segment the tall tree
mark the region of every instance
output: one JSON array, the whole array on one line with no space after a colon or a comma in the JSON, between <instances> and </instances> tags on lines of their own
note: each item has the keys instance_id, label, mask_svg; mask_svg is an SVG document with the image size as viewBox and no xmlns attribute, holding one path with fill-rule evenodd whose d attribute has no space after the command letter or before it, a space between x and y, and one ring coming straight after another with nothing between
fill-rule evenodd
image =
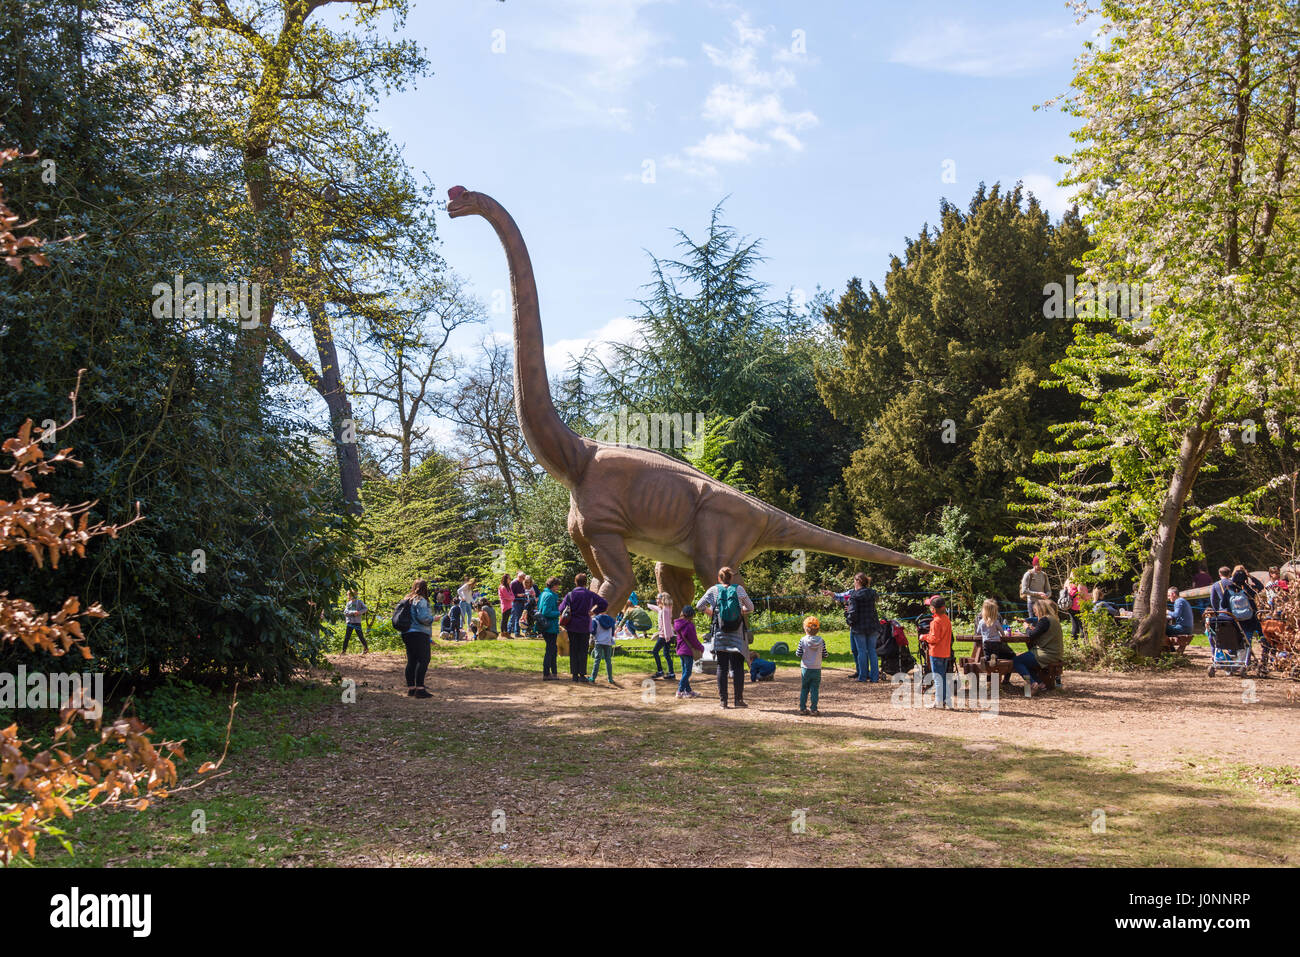
<instances>
[{"instance_id":1,"label":"tall tree","mask_svg":"<svg viewBox=\"0 0 1300 957\"><path fill-rule=\"evenodd\" d=\"M355 509L361 478L350 399L344 386L335 331L340 316L349 312L383 323L382 305L391 290L391 277L436 271L431 193L417 184L390 137L368 122L367 114L379 93L402 88L428 68L416 42L384 37L389 21L400 26L407 12L407 0L235 0L152 0L155 33L189 24L190 55L201 67L199 91L219 147L238 157L245 196L230 218L252 240L236 246L239 265L260 284L260 316L245 329L240 357L250 390L257 391L268 346L273 347L323 400L329 412L343 497ZM327 7L335 17L313 16ZM311 347L296 342L304 332Z\"/></svg>"},{"instance_id":2,"label":"tall tree","mask_svg":"<svg viewBox=\"0 0 1300 957\"><path fill-rule=\"evenodd\" d=\"M460 279L448 271L434 283L403 298L410 301L392 306L383 325L355 323L350 347L349 391L358 398L366 421L358 430L359 435L370 439L381 464L395 455L399 475L406 475L430 449L430 417L438 413L448 399L443 390L454 377L455 363L446 348L453 333L464 326L483 321L483 306L467 293Z\"/></svg>"},{"instance_id":3,"label":"tall tree","mask_svg":"<svg viewBox=\"0 0 1300 957\"><path fill-rule=\"evenodd\" d=\"M861 536L897 548L906 547L919 532L919 522L939 518L945 505L954 505L970 518L970 546L988 552L1015 526L1006 508L1014 488L1013 477L1030 471L1034 453L1050 441L1049 426L1073 415L1078 402L1061 391L1046 392L1041 384L1070 338L1070 321L1044 316L1044 289L1063 280L1072 260L1087 247L1078 215L1070 211L1056 226L1031 195L980 186L965 212L944 202L936 229L927 227L891 262L883 290L852 280L841 298L825 310L826 321L840 348L836 361L819 365L818 382L829 409L863 436L843 477Z\"/></svg>"},{"instance_id":4,"label":"tall tree","mask_svg":"<svg viewBox=\"0 0 1300 957\"><path fill-rule=\"evenodd\" d=\"M503 492L512 518L520 517L518 494L521 487L532 485L537 479L538 471L518 424L515 412L512 352L504 344L489 340L482 344L481 361L459 377L457 387L447 403L445 416L456 426L457 450L465 456L463 466L470 471L491 476Z\"/></svg>"},{"instance_id":5,"label":"tall tree","mask_svg":"<svg viewBox=\"0 0 1300 957\"><path fill-rule=\"evenodd\" d=\"M1089 515L1092 541L1110 563L1137 575L1135 646L1151 655L1163 648L1166 599L1176 532L1198 476L1210 461L1233 450L1223 443L1256 409L1293 429L1299 409L1294 292L1300 265L1297 220L1296 108L1300 71L1300 9L1295 4L1251 0L1105 0L1090 11L1101 15L1101 37L1086 44L1065 107L1082 122L1066 183L1080 188L1096 247L1083 258L1087 282L1125 287L1150 286L1152 306L1133 316L1109 301L1093 301L1067 357L1056 366L1060 382L1082 399L1086 417L1061 428L1069 447L1052 457L1068 467L1063 481L1048 487L1026 486L1031 500ZM1228 503L1199 503L1202 515Z\"/></svg>"}]
</instances>

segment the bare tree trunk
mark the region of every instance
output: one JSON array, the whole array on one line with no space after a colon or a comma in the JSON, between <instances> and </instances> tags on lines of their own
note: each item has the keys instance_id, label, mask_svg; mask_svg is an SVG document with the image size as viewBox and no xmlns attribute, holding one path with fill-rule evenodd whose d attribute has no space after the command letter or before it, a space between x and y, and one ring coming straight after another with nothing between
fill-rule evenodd
<instances>
[{"instance_id":1,"label":"bare tree trunk","mask_svg":"<svg viewBox=\"0 0 1300 957\"><path fill-rule=\"evenodd\" d=\"M1163 503L1159 522L1148 559L1144 564L1142 580L1134 605L1134 615L1139 618L1133 638L1134 648L1143 655L1154 657L1165 647L1167 594L1171 574L1173 546L1177 527L1201 466L1217 434L1203 427L1217 398L1218 388L1226 376L1226 370L1221 369L1216 372L1198 406L1192 422L1183 435L1173 477Z\"/></svg>"},{"instance_id":2,"label":"bare tree trunk","mask_svg":"<svg viewBox=\"0 0 1300 957\"><path fill-rule=\"evenodd\" d=\"M359 494L362 481L356 437L356 424L353 418L351 403L342 382L336 346L327 315L320 300L314 298L308 308L320 366L320 374L316 381L316 389L325 402L329 411L339 470L342 495L349 510L357 515L362 511Z\"/></svg>"}]
</instances>

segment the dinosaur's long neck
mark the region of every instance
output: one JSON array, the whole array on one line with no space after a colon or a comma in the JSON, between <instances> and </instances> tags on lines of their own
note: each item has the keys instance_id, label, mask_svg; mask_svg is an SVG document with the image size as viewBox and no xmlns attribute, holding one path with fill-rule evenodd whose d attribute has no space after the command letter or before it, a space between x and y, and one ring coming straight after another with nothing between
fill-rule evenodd
<instances>
[{"instance_id":1,"label":"dinosaur's long neck","mask_svg":"<svg viewBox=\"0 0 1300 957\"><path fill-rule=\"evenodd\" d=\"M495 201L484 203L483 215L494 227L504 247L510 271L514 313L514 396L517 417L525 439L534 456L547 472L571 490L578 483L590 458L590 453L582 439L570 430L559 417L551 398L544 357L544 349L538 295L530 257L520 231L510 214Z\"/></svg>"}]
</instances>

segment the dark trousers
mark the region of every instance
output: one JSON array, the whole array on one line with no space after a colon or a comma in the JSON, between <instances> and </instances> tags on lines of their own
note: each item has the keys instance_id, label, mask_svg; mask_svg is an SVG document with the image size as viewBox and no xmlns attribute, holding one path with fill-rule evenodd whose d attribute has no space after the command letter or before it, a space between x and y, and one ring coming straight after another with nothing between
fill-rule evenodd
<instances>
[{"instance_id":1,"label":"dark trousers","mask_svg":"<svg viewBox=\"0 0 1300 957\"><path fill-rule=\"evenodd\" d=\"M542 633L545 644L543 660L543 668L544 676L552 676L557 675L557 645L558 633Z\"/></svg>"},{"instance_id":2,"label":"dark trousers","mask_svg":"<svg viewBox=\"0 0 1300 957\"><path fill-rule=\"evenodd\" d=\"M431 640L429 634L421 632L406 632L402 637L406 650L407 659L405 671L406 683L408 688L423 687L431 655Z\"/></svg>"},{"instance_id":3,"label":"dark trousers","mask_svg":"<svg viewBox=\"0 0 1300 957\"><path fill-rule=\"evenodd\" d=\"M346 653L350 638L354 630L364 650L368 651L368 646L362 626L358 623L351 622L346 624L345 635L342 647L342 653Z\"/></svg>"},{"instance_id":4,"label":"dark trousers","mask_svg":"<svg viewBox=\"0 0 1300 957\"><path fill-rule=\"evenodd\" d=\"M728 686L728 671L731 672L734 685L734 698L737 705L743 701L745 666L745 657L739 651L722 651L717 653L717 680L720 698L723 703L727 702Z\"/></svg>"},{"instance_id":5,"label":"dark trousers","mask_svg":"<svg viewBox=\"0 0 1300 957\"><path fill-rule=\"evenodd\" d=\"M667 665L666 671L669 676L673 676L674 672L673 659L674 649L670 647L667 639L660 635L655 644L652 651L656 664L657 671L662 672L665 670L660 661L660 652L663 651L664 655L664 660Z\"/></svg>"},{"instance_id":6,"label":"dark trousers","mask_svg":"<svg viewBox=\"0 0 1300 957\"><path fill-rule=\"evenodd\" d=\"M570 632L568 634L570 650L570 672L575 680L586 680L586 668L588 644L590 632Z\"/></svg>"}]
</instances>

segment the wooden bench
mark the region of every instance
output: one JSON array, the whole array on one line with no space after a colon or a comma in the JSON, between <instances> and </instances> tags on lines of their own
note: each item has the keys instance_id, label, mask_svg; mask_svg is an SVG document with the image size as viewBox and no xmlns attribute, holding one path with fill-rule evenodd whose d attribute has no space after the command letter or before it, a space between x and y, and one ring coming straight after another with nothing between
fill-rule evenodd
<instances>
[{"instance_id":1,"label":"wooden bench","mask_svg":"<svg viewBox=\"0 0 1300 957\"><path fill-rule=\"evenodd\" d=\"M966 674L991 674L995 672L1001 676L1004 681L1014 672L1013 662L1009 659L999 659L994 667L986 661L980 661L970 658L961 658L959 662L959 669ZM1060 663L1046 666L1040 666L1039 670L1043 677L1043 683L1048 690L1058 687L1061 683L1064 668Z\"/></svg>"}]
</instances>

